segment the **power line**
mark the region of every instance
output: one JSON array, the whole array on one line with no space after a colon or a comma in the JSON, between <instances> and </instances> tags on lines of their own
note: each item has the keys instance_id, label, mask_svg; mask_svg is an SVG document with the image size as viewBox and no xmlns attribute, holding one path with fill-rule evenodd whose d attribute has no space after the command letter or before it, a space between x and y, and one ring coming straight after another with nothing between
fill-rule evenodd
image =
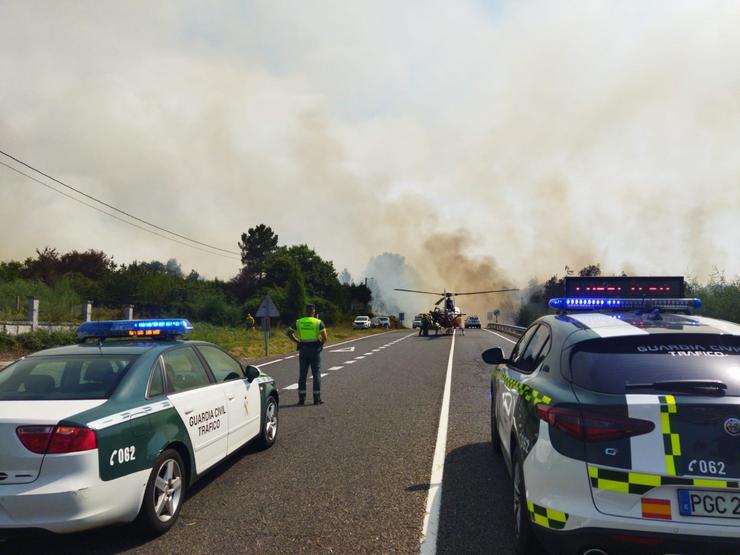
<instances>
[{"instance_id":1,"label":"power line","mask_svg":"<svg viewBox=\"0 0 740 555\"><path fill-rule=\"evenodd\" d=\"M144 227L135 223L124 219L116 215L105 211L100 208L75 197L44 182L0 160L0 165L4 166L9 169L42 185L78 203L88 207L122 222L157 236L187 247L192 248L210 254L234 260L239 258L229 255L210 251L192 244L186 243Z\"/></svg>"},{"instance_id":2,"label":"power line","mask_svg":"<svg viewBox=\"0 0 740 555\"><path fill-rule=\"evenodd\" d=\"M205 243L196 240L159 226L113 206L59 180L21 160L1 150L0 153L5 156L43 176L73 191L102 205L128 217L159 230L194 243L219 251L230 254L240 255L240 252L224 249ZM102 212L110 215L107 212Z\"/></svg>"}]
</instances>

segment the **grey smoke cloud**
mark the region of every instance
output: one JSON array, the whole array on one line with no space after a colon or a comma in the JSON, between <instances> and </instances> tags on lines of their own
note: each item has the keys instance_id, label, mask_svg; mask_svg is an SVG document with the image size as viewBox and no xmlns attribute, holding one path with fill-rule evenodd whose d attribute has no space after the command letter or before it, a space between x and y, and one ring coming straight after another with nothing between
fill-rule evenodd
<instances>
[{"instance_id":1,"label":"grey smoke cloud","mask_svg":"<svg viewBox=\"0 0 740 555\"><path fill-rule=\"evenodd\" d=\"M138 215L204 241L235 250L240 233L261 221L274 227L283 243L306 243L358 276L371 258L385 252L400 253L431 287L478 287L478 280L525 285L531 276L544 278L563 269L600 261L606 270L707 275L714 265L739 274L740 122L740 7L734 2L469 2L225 2L204 7L187 3L2 3L0 11L0 141L2 147L70 183ZM46 244L62 250L100 248L120 261L178 258L184 269L226 278L236 273L240 262L213 257L150 236L74 204L0 167L0 259L24 258ZM429 263L448 254L454 263Z\"/></svg>"}]
</instances>

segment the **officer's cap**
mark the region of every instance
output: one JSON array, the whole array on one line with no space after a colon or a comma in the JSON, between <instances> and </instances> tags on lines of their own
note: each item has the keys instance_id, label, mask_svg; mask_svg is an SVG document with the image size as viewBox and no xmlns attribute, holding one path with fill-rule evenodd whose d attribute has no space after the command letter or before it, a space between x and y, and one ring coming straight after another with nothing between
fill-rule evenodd
<instances>
[{"instance_id":1,"label":"officer's cap","mask_svg":"<svg viewBox=\"0 0 740 555\"><path fill-rule=\"evenodd\" d=\"M315 305L313 304L307 304L306 307L306 311L315 311Z\"/></svg>"}]
</instances>

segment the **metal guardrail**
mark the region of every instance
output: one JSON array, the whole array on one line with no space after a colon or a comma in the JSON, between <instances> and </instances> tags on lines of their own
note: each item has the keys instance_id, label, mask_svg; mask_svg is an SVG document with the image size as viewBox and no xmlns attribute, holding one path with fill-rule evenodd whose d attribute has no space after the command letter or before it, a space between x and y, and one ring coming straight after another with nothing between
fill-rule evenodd
<instances>
[{"instance_id":1,"label":"metal guardrail","mask_svg":"<svg viewBox=\"0 0 740 555\"><path fill-rule=\"evenodd\" d=\"M525 332L527 328L523 327L505 324L496 323L488 322L487 329L499 331L509 334L516 337L520 337Z\"/></svg>"},{"instance_id":2,"label":"metal guardrail","mask_svg":"<svg viewBox=\"0 0 740 555\"><path fill-rule=\"evenodd\" d=\"M12 336L16 336L34 331L33 323L29 321L21 321L19 322L0 322L0 333L4 333ZM57 323L39 322L36 327L37 330L43 330L48 332L61 331L75 331L80 324L74 323Z\"/></svg>"}]
</instances>

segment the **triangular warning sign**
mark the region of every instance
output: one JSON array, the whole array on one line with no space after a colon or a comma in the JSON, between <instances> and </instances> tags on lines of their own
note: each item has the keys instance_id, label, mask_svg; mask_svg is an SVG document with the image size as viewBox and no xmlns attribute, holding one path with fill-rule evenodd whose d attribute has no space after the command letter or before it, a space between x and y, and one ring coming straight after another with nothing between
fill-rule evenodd
<instances>
[{"instance_id":1,"label":"triangular warning sign","mask_svg":"<svg viewBox=\"0 0 740 555\"><path fill-rule=\"evenodd\" d=\"M262 302L255 315L257 317L263 318L266 317L279 317L280 314L269 295L267 295L263 298Z\"/></svg>"}]
</instances>

